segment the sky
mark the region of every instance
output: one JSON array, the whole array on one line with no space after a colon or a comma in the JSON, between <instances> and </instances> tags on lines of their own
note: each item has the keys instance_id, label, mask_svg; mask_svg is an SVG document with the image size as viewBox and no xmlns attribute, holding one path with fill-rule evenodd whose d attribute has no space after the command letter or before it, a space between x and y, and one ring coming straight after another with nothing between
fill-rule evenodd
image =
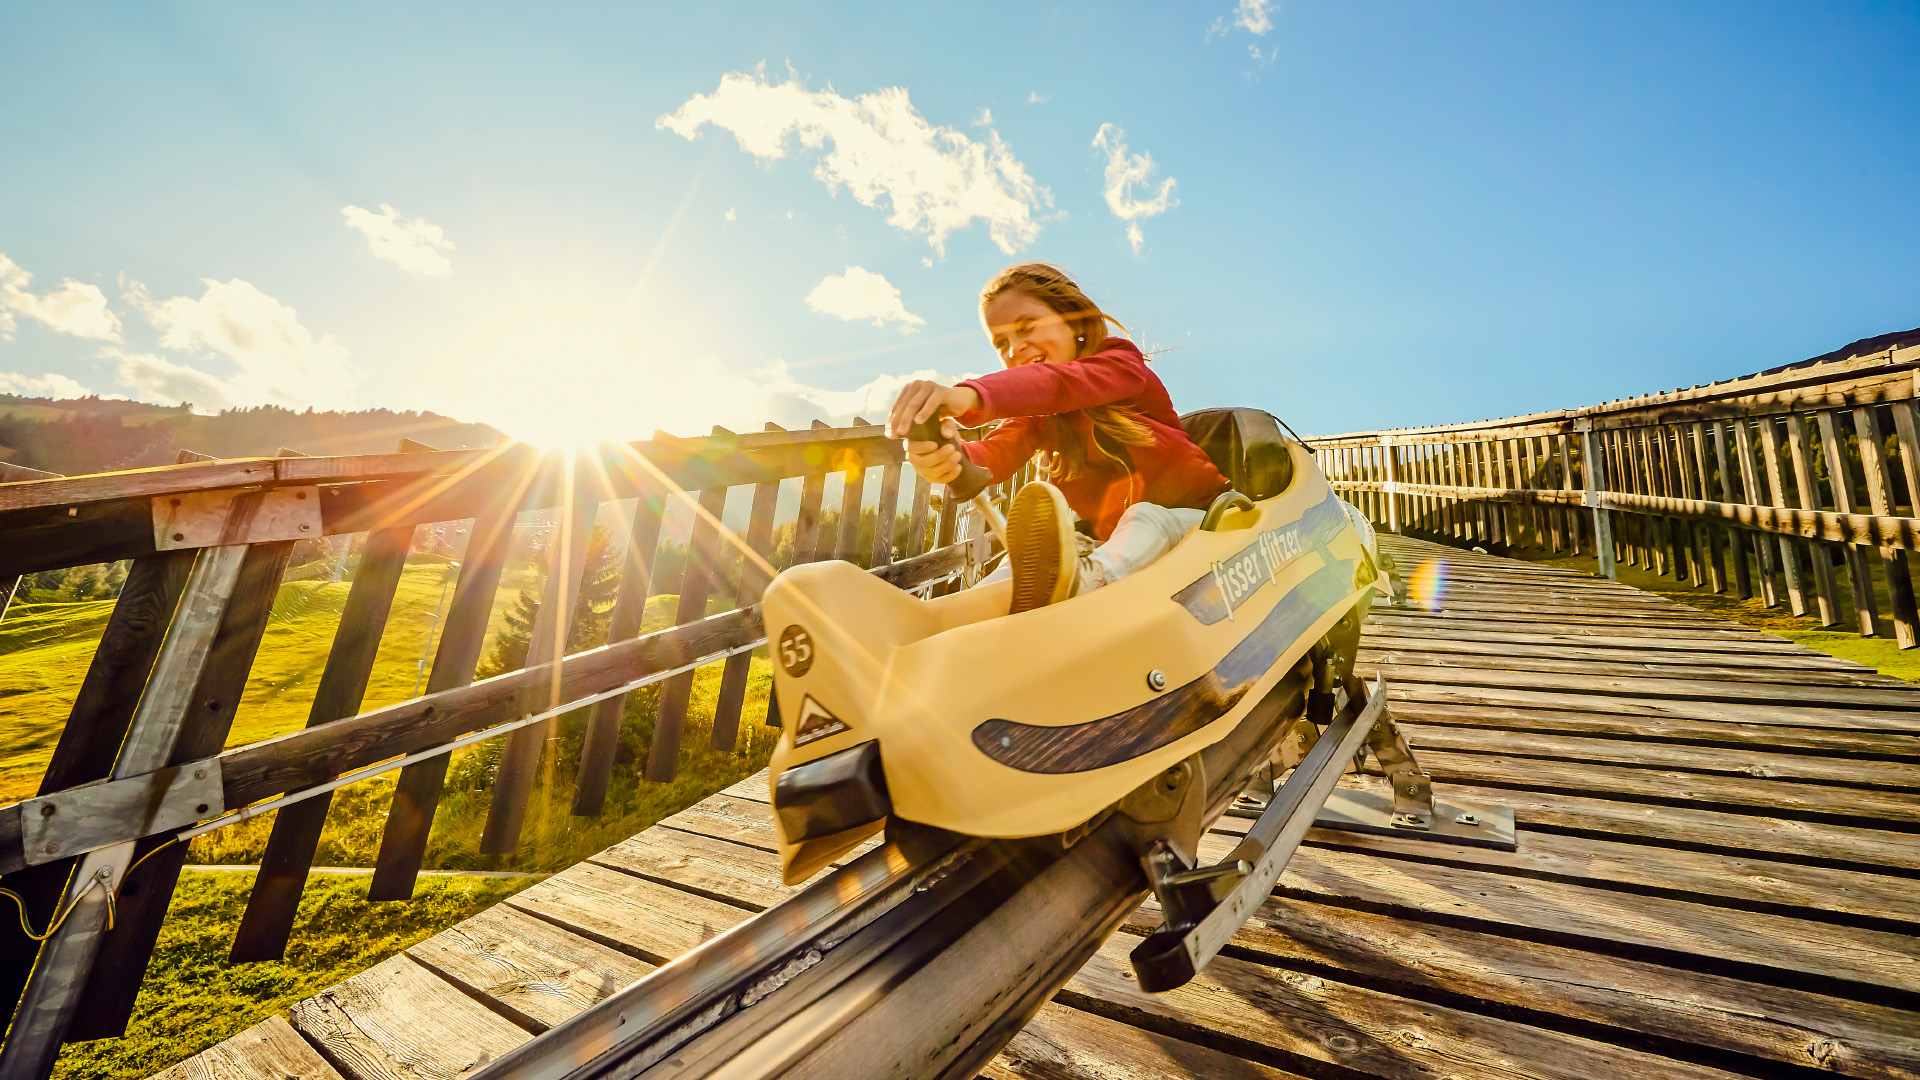
<instances>
[{"instance_id":1,"label":"sky","mask_svg":"<svg viewBox=\"0 0 1920 1080\"><path fill-rule=\"evenodd\" d=\"M1061 264L1148 349L1178 408L1261 406L1308 433L1453 422L1573 406L1736 376L1920 324L1920 4L1216 1L1187 3L512 5L23 4L0 1L0 393L121 395L169 405L428 409L550 444L881 417L904 378L953 379L999 366L978 322L978 288L1007 263L1037 258Z\"/></svg>"}]
</instances>

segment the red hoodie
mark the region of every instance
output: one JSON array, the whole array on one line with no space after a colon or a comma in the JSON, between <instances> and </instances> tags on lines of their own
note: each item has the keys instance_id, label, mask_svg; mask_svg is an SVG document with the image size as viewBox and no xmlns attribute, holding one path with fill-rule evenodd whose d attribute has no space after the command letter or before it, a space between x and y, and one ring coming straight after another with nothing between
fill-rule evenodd
<instances>
[{"instance_id":1,"label":"red hoodie","mask_svg":"<svg viewBox=\"0 0 1920 1080\"><path fill-rule=\"evenodd\" d=\"M1204 508L1230 484L1182 428L1167 391L1136 346L1125 338L1109 337L1094 354L1063 363L1029 363L961 382L979 393L983 406L957 418L964 427L999 419L1006 421L981 441L963 444L970 460L989 469L994 483L1005 479L1038 450L1056 451L1051 415L1064 414L1084 449L1085 464L1072 480L1056 481L1074 512L1092 524L1096 539L1107 540L1127 506L1140 501L1171 507ZM1151 446L1111 447L1114 456L1094 444L1092 421L1078 409L1107 404L1129 406L1141 416L1155 440Z\"/></svg>"}]
</instances>

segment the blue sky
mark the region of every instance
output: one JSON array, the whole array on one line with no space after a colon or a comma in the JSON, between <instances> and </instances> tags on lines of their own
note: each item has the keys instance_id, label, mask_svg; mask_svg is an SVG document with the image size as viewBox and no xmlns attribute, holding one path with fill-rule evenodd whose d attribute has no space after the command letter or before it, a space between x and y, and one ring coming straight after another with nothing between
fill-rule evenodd
<instances>
[{"instance_id":1,"label":"blue sky","mask_svg":"<svg viewBox=\"0 0 1920 1080\"><path fill-rule=\"evenodd\" d=\"M88 390L167 402L427 408L553 441L878 415L899 376L991 370L974 303L981 282L1016 257L1062 262L1149 347L1180 408L1240 403L1270 408L1305 432L1444 422L1567 406L1742 374L1920 323L1920 66L1920 6L1891 4L1188 3L1184 4L574 6L0 5L0 341L0 391Z\"/></svg>"}]
</instances>

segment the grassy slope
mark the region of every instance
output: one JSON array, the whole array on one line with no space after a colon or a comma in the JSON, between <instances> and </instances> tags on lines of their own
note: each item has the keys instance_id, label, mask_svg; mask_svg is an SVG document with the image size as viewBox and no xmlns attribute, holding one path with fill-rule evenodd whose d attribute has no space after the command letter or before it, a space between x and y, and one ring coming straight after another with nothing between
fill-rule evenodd
<instances>
[{"instance_id":1,"label":"grassy slope","mask_svg":"<svg viewBox=\"0 0 1920 1080\"><path fill-rule=\"evenodd\" d=\"M62 1080L138 1080L205 1049L290 1006L505 898L534 880L463 877L428 877L412 902L368 905L364 900L366 876L320 875L309 882L285 961L232 966L225 963L232 929L254 879L251 872L187 872L183 875L126 1037L72 1045L64 1049L53 1076Z\"/></svg>"}]
</instances>

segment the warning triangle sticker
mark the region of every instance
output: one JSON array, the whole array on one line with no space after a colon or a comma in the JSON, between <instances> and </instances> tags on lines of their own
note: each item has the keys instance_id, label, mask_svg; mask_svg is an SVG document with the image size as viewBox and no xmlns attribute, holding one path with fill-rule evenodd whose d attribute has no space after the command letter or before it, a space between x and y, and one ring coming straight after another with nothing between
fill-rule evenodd
<instances>
[{"instance_id":1,"label":"warning triangle sticker","mask_svg":"<svg viewBox=\"0 0 1920 1080\"><path fill-rule=\"evenodd\" d=\"M849 730L848 726L836 717L810 695L803 698L796 725L794 744L797 747L818 739Z\"/></svg>"}]
</instances>

